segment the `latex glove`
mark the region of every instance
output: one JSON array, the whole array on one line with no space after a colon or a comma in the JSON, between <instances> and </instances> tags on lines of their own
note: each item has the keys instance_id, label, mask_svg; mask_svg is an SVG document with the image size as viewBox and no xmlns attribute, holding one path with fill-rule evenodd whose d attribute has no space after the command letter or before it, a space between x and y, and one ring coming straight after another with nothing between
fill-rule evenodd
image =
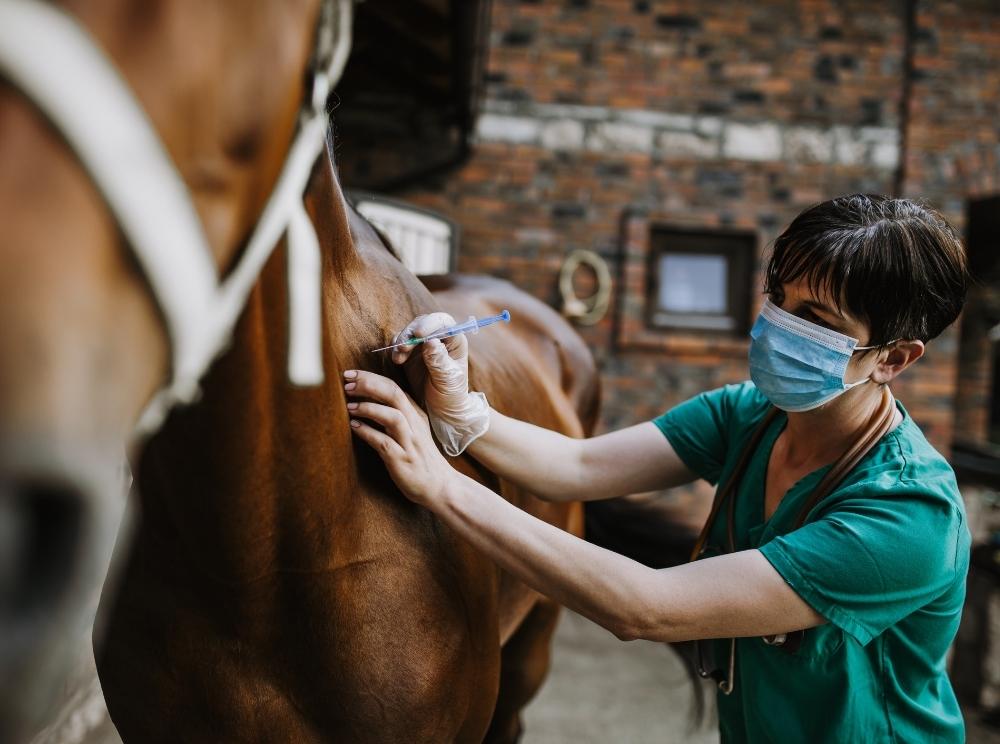
<instances>
[{"instance_id":1,"label":"latex glove","mask_svg":"<svg viewBox=\"0 0 1000 744\"><path fill-rule=\"evenodd\" d=\"M458 456L476 439L486 433L489 427L489 405L484 393L468 391L468 341L463 333L443 340L435 339L413 346L392 350L392 361L397 364L403 364L412 357L422 359L427 373L424 385L424 400L432 430L446 453L451 456ZM415 337L421 337L457 322L448 314L439 312L416 317L396 337L392 343L400 343Z\"/></svg>"}]
</instances>

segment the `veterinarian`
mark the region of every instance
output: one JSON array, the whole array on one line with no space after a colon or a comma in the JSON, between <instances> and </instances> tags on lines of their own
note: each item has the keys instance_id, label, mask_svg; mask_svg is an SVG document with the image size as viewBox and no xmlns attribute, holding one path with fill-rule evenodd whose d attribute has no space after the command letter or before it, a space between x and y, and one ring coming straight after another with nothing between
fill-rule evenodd
<instances>
[{"instance_id":1,"label":"veterinarian","mask_svg":"<svg viewBox=\"0 0 1000 744\"><path fill-rule=\"evenodd\" d=\"M409 363L426 365L425 414L392 380L360 370L344 372L353 433L377 450L400 489L525 583L628 640L698 641L700 670L717 681L720 730L724 742L964 741L963 721L946 670L946 653L960 623L971 537L953 472L887 386L923 356L926 344L957 319L968 285L964 250L958 236L938 213L907 200L853 194L820 204L801 213L775 242L766 271L766 301L750 332L749 381L703 393L648 422L588 439L572 439L492 411L483 395L467 389L468 344L464 336L422 344ZM673 487L701 478L720 486L694 562L657 571L579 539L521 511L492 491L454 470L435 442L450 456L465 451L495 473L549 501L587 501ZM405 333L420 336L454 320L434 313L414 320ZM394 353L397 364L411 357L412 348Z\"/></svg>"}]
</instances>

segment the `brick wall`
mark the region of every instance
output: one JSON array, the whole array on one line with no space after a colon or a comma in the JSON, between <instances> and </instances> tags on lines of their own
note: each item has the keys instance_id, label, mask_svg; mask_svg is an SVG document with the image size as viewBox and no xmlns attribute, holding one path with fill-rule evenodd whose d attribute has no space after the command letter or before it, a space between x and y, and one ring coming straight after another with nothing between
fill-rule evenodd
<instances>
[{"instance_id":1,"label":"brick wall","mask_svg":"<svg viewBox=\"0 0 1000 744\"><path fill-rule=\"evenodd\" d=\"M463 226L459 269L504 276L559 308L558 272L565 255L574 248L593 249L607 260L616 279L611 313L596 326L580 329L600 363L606 391L602 427L612 429L647 419L702 390L747 377L745 338L720 342L674 331L659 344L624 344L621 326L642 288L623 281L629 261L643 263L643 228L653 219L675 226L741 228L759 235L755 295L759 304L759 268L767 246L796 213L815 202L853 191L890 193L903 175L903 195L925 197L961 227L966 199L1000 190L997 138L1000 98L1000 13L987 2L942 3L923 0L916 6L911 97L902 117L907 21L901 4L816 0L707 3L645 0L494 0L486 85L473 157L463 168L404 197L449 215ZM959 333L952 329L930 345L926 358L900 380L896 391L936 446L947 452L954 428Z\"/></svg>"},{"instance_id":2,"label":"brick wall","mask_svg":"<svg viewBox=\"0 0 1000 744\"><path fill-rule=\"evenodd\" d=\"M1000 195L1000 11L995 3L978 2L954 3L920 2L917 18L919 30L915 37L913 93L907 137L905 193L923 196L943 209L952 222L965 226L970 202ZM967 308L958 369L960 382L955 412L957 437L975 441L984 440L988 435L987 409L993 372L992 348L982 336L988 324L983 314L989 298L1000 296L1000 282L981 275L982 284L973 288ZM978 237L976 248L1000 254L1000 234L994 234L995 249L981 244L990 238ZM942 363L939 367L942 378L947 372Z\"/></svg>"}]
</instances>

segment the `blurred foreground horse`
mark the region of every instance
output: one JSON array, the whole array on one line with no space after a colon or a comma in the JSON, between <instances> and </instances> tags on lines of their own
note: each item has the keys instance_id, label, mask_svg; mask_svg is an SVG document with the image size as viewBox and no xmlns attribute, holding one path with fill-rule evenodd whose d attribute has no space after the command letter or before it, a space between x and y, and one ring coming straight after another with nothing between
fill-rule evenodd
<instances>
[{"instance_id":1,"label":"blurred foreground horse","mask_svg":"<svg viewBox=\"0 0 1000 744\"><path fill-rule=\"evenodd\" d=\"M0 133L0 740L19 741L51 715L77 655L78 630L92 621L91 596L103 579L121 514L119 466L128 443L142 501L135 534L118 545L122 579L101 599L106 631L97 637L101 682L113 720L125 741L511 741L519 734L518 711L541 683L558 608L508 577L399 495L374 455L352 445L341 386L342 369L368 368L403 379L384 357L369 354L414 316L441 308L459 315L511 308L516 324L491 332L487 347L473 342L472 382L503 412L581 437L593 429L598 397L594 364L582 342L550 309L499 281L454 278L441 281L436 298L405 270L376 233L345 201L333 165L324 104L347 59L351 3L308 0L247 4L241 0L68 0L57 5L29 0L1 0L0 10ZM461 458L454 463L530 511L568 529L581 530L579 507L544 504Z\"/></svg>"}]
</instances>

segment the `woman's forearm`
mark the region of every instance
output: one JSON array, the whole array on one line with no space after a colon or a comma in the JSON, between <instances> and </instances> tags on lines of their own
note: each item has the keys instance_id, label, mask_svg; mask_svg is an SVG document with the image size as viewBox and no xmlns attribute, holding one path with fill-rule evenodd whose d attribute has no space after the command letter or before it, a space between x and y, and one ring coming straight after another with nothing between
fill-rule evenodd
<instances>
[{"instance_id":1,"label":"woman's forearm","mask_svg":"<svg viewBox=\"0 0 1000 744\"><path fill-rule=\"evenodd\" d=\"M467 451L492 471L546 500L561 501L608 499L628 494L667 488L692 481L696 476L680 459L661 432L650 422L584 439L576 439L490 411L490 427L486 433L471 443Z\"/></svg>"},{"instance_id":2,"label":"woman's forearm","mask_svg":"<svg viewBox=\"0 0 1000 744\"><path fill-rule=\"evenodd\" d=\"M543 594L599 624L623 640L644 639L671 642L696 639L753 636L783 633L822 624L826 620L801 599L758 550L748 550L665 569L653 570L619 554L600 548L522 511L469 477L456 473L444 488L442 497L428 506L461 536L511 574Z\"/></svg>"},{"instance_id":3,"label":"woman's forearm","mask_svg":"<svg viewBox=\"0 0 1000 744\"><path fill-rule=\"evenodd\" d=\"M508 480L542 498L551 501L569 501L585 499L584 485L587 479L581 462L582 440L505 416L491 409L489 430L469 446L467 452L500 477Z\"/></svg>"}]
</instances>

